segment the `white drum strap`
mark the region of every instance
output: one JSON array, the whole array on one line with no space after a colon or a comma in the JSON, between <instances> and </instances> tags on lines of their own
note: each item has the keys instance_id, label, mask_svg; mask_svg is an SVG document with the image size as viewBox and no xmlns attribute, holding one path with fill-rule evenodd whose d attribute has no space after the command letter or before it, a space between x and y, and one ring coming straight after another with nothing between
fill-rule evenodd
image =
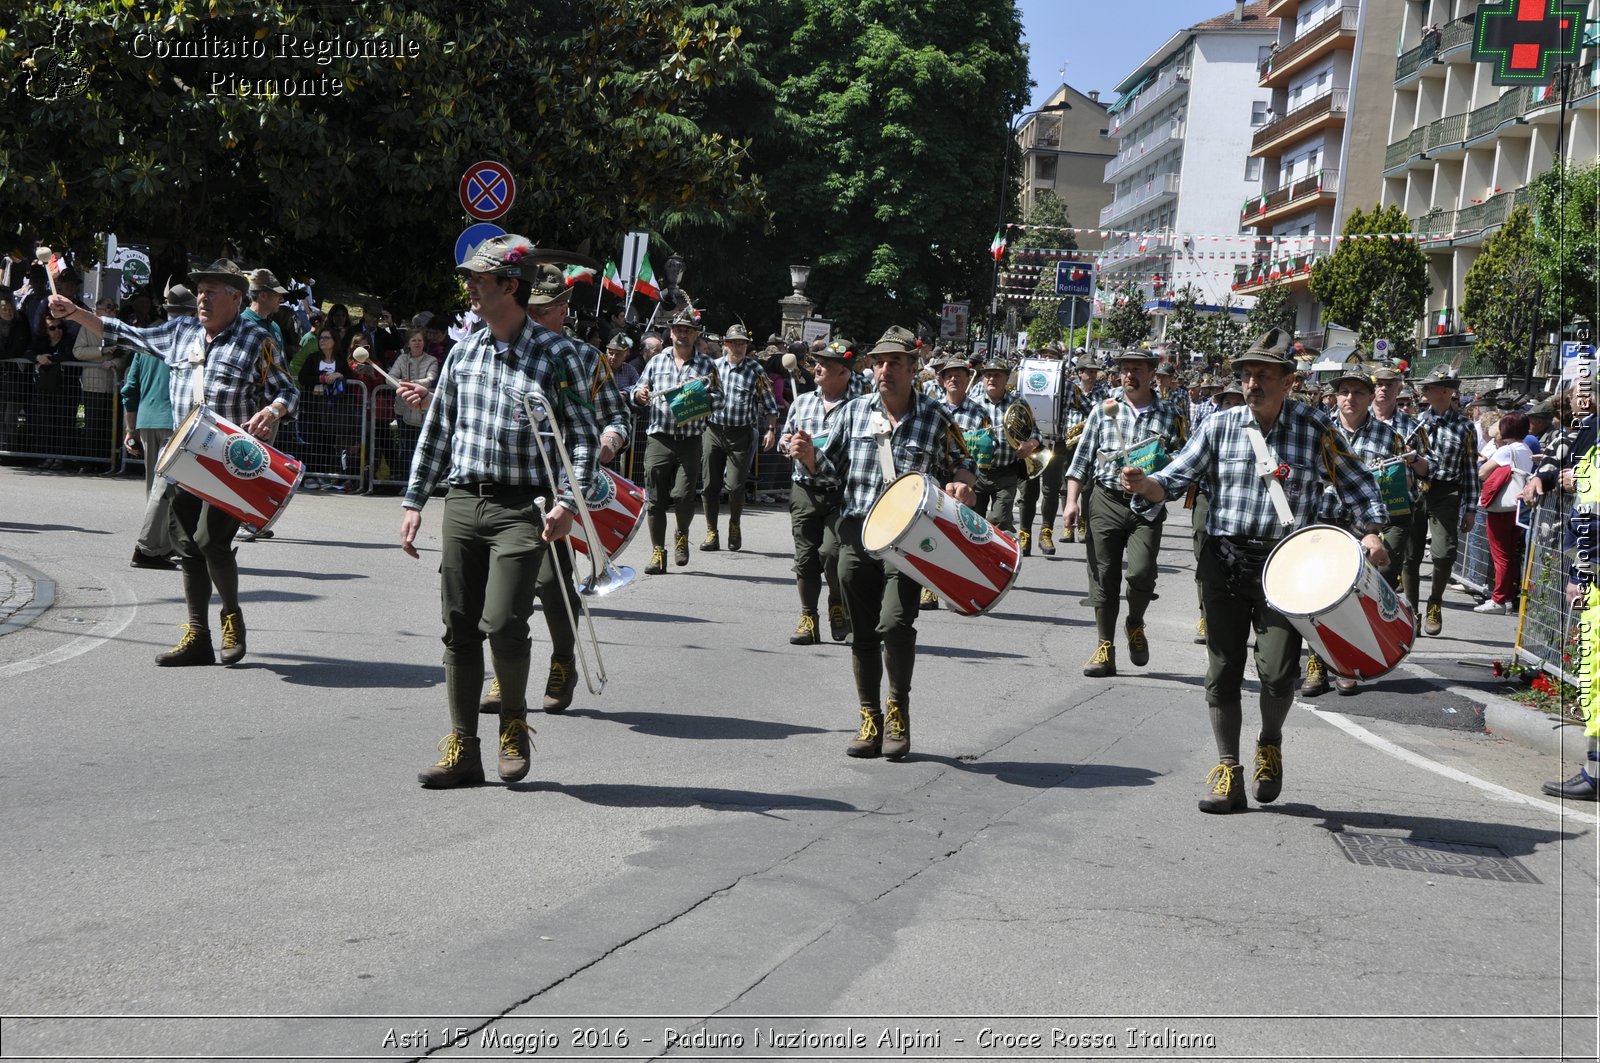
<instances>
[{"instance_id":1,"label":"white drum strap","mask_svg":"<svg viewBox=\"0 0 1600 1063\"><path fill-rule=\"evenodd\" d=\"M197 407L205 405L204 377L204 369L206 352L203 343L197 340L189 355L189 361L191 366L190 379L192 404Z\"/></svg>"},{"instance_id":2,"label":"white drum strap","mask_svg":"<svg viewBox=\"0 0 1600 1063\"><path fill-rule=\"evenodd\" d=\"M885 417L879 413L874 413L871 419L870 428L876 442L880 466L885 484L892 483L897 477L890 441L892 433L892 428Z\"/></svg>"},{"instance_id":3,"label":"white drum strap","mask_svg":"<svg viewBox=\"0 0 1600 1063\"><path fill-rule=\"evenodd\" d=\"M1251 422L1245 426L1245 434L1255 453L1258 474L1262 479L1282 525L1292 528L1295 520L1282 484L1277 475L1280 464L1269 448L1258 426Z\"/></svg>"}]
</instances>

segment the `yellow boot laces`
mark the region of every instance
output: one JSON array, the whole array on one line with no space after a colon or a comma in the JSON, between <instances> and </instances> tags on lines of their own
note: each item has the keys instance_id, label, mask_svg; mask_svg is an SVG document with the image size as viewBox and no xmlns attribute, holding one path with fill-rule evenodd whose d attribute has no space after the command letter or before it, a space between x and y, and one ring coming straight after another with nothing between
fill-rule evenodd
<instances>
[{"instance_id":1,"label":"yellow boot laces","mask_svg":"<svg viewBox=\"0 0 1600 1063\"><path fill-rule=\"evenodd\" d=\"M1282 771L1281 751L1279 747L1268 745L1257 745L1252 781L1257 782L1274 780L1281 777Z\"/></svg>"},{"instance_id":2,"label":"yellow boot laces","mask_svg":"<svg viewBox=\"0 0 1600 1063\"><path fill-rule=\"evenodd\" d=\"M1211 771L1206 778L1206 782L1213 785L1212 793L1219 796L1229 796L1233 787L1235 766L1219 762Z\"/></svg>"},{"instance_id":3,"label":"yellow boot laces","mask_svg":"<svg viewBox=\"0 0 1600 1063\"><path fill-rule=\"evenodd\" d=\"M535 748L530 737L536 731L527 724L525 719L512 718L503 720L500 737L501 743L500 750L501 756L520 759L526 756L521 744L526 739L529 750Z\"/></svg>"},{"instance_id":4,"label":"yellow boot laces","mask_svg":"<svg viewBox=\"0 0 1600 1063\"><path fill-rule=\"evenodd\" d=\"M173 652L184 651L199 641L200 635L198 626L191 624L181 625L180 629L183 633Z\"/></svg>"},{"instance_id":5,"label":"yellow boot laces","mask_svg":"<svg viewBox=\"0 0 1600 1063\"><path fill-rule=\"evenodd\" d=\"M841 605L834 605L829 607L829 618L831 623L842 624L847 620L844 607Z\"/></svg>"},{"instance_id":6,"label":"yellow boot laces","mask_svg":"<svg viewBox=\"0 0 1600 1063\"><path fill-rule=\"evenodd\" d=\"M808 614L802 614L799 620L796 633L803 636L815 636L817 629L816 618Z\"/></svg>"},{"instance_id":7,"label":"yellow boot laces","mask_svg":"<svg viewBox=\"0 0 1600 1063\"><path fill-rule=\"evenodd\" d=\"M499 681L498 676L493 676L491 680L489 688L486 697L490 699L498 700L502 698L502 693Z\"/></svg>"},{"instance_id":8,"label":"yellow boot laces","mask_svg":"<svg viewBox=\"0 0 1600 1063\"><path fill-rule=\"evenodd\" d=\"M450 769L455 767L460 761L464 753L464 745L460 735L453 732L444 737L436 747L444 754L435 767Z\"/></svg>"},{"instance_id":9,"label":"yellow boot laces","mask_svg":"<svg viewBox=\"0 0 1600 1063\"><path fill-rule=\"evenodd\" d=\"M1111 660L1113 648L1113 643L1108 641L1101 641L1098 646L1089 663L1095 665L1107 663Z\"/></svg>"},{"instance_id":10,"label":"yellow boot laces","mask_svg":"<svg viewBox=\"0 0 1600 1063\"><path fill-rule=\"evenodd\" d=\"M887 737L896 740L904 738L907 732L903 712L900 706L895 701L889 701L885 713L885 725Z\"/></svg>"},{"instance_id":11,"label":"yellow boot laces","mask_svg":"<svg viewBox=\"0 0 1600 1063\"><path fill-rule=\"evenodd\" d=\"M559 697L568 681L570 673L568 666L562 662L556 661L551 663L550 673L545 692L547 697Z\"/></svg>"},{"instance_id":12,"label":"yellow boot laces","mask_svg":"<svg viewBox=\"0 0 1600 1063\"><path fill-rule=\"evenodd\" d=\"M879 736L878 716L874 709L863 706L860 710L862 718L862 723L857 736L858 741L867 742Z\"/></svg>"},{"instance_id":13,"label":"yellow boot laces","mask_svg":"<svg viewBox=\"0 0 1600 1063\"><path fill-rule=\"evenodd\" d=\"M227 649L236 648L239 644L240 615L236 613L224 613L221 618L222 648Z\"/></svg>"},{"instance_id":14,"label":"yellow boot laces","mask_svg":"<svg viewBox=\"0 0 1600 1063\"><path fill-rule=\"evenodd\" d=\"M1306 670L1306 678L1307 682L1321 680L1324 676L1323 664L1319 656L1312 654L1308 660Z\"/></svg>"}]
</instances>

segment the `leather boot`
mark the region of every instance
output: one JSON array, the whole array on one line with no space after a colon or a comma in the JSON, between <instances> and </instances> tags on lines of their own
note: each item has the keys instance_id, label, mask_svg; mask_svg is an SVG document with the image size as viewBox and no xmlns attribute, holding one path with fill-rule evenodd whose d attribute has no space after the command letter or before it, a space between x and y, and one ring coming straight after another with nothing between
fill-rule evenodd
<instances>
[{"instance_id":1,"label":"leather boot","mask_svg":"<svg viewBox=\"0 0 1600 1063\"><path fill-rule=\"evenodd\" d=\"M506 782L516 782L526 777L530 769L530 752L533 747L531 736L533 729L527 725L525 713L517 715L502 715L500 730L500 749L497 766L500 779Z\"/></svg>"},{"instance_id":2,"label":"leather boot","mask_svg":"<svg viewBox=\"0 0 1600 1063\"><path fill-rule=\"evenodd\" d=\"M704 552L717 552L720 548L720 544L718 530L714 527L708 527L707 531L700 548Z\"/></svg>"},{"instance_id":3,"label":"leather boot","mask_svg":"<svg viewBox=\"0 0 1600 1063\"><path fill-rule=\"evenodd\" d=\"M856 737L846 747L847 756L859 758L875 758L881 755L883 742L883 713L871 706L862 706L859 711L862 718L861 726Z\"/></svg>"},{"instance_id":4,"label":"leather boot","mask_svg":"<svg viewBox=\"0 0 1600 1063\"><path fill-rule=\"evenodd\" d=\"M817 614L808 610L803 610L799 619L795 632L790 636L789 643L795 645L811 645L820 642L817 625Z\"/></svg>"},{"instance_id":5,"label":"leather boot","mask_svg":"<svg viewBox=\"0 0 1600 1063\"><path fill-rule=\"evenodd\" d=\"M1028 530L1024 530L1018 533L1018 540L1021 550L1022 556L1031 556L1032 551L1031 542L1031 534Z\"/></svg>"},{"instance_id":6,"label":"leather boot","mask_svg":"<svg viewBox=\"0 0 1600 1063\"><path fill-rule=\"evenodd\" d=\"M418 780L423 788L441 789L461 787L482 784L485 779L481 759L480 741L478 737L465 735L453 731L438 743L438 748L443 755L437 763L418 773Z\"/></svg>"},{"instance_id":7,"label":"leather boot","mask_svg":"<svg viewBox=\"0 0 1600 1063\"><path fill-rule=\"evenodd\" d=\"M1224 814L1244 810L1248 807L1244 789L1242 766L1220 763L1207 775L1208 794L1198 802L1199 811L1212 814Z\"/></svg>"},{"instance_id":8,"label":"leather boot","mask_svg":"<svg viewBox=\"0 0 1600 1063\"><path fill-rule=\"evenodd\" d=\"M835 602L830 602L828 609L828 614L830 629L830 634L834 642L845 642L851 635L847 613L844 606Z\"/></svg>"},{"instance_id":9,"label":"leather boot","mask_svg":"<svg viewBox=\"0 0 1600 1063\"><path fill-rule=\"evenodd\" d=\"M497 675L491 677L490 684L486 693L480 702L480 712L487 715L499 715L502 707L502 693L499 679Z\"/></svg>"},{"instance_id":10,"label":"leather boot","mask_svg":"<svg viewBox=\"0 0 1600 1063\"><path fill-rule=\"evenodd\" d=\"M209 630L197 624L191 623L182 626L183 634L175 647L155 658L157 665L164 667L177 667L211 665L215 663L213 644Z\"/></svg>"},{"instance_id":11,"label":"leather boot","mask_svg":"<svg viewBox=\"0 0 1600 1063\"><path fill-rule=\"evenodd\" d=\"M221 630L222 634L220 663L226 666L234 664L243 659L246 653L246 630L241 611L221 613Z\"/></svg>"},{"instance_id":12,"label":"leather boot","mask_svg":"<svg viewBox=\"0 0 1600 1063\"><path fill-rule=\"evenodd\" d=\"M563 712L572 704L576 685L575 657L563 660L552 657L542 706L545 713L556 714Z\"/></svg>"},{"instance_id":13,"label":"leather boot","mask_svg":"<svg viewBox=\"0 0 1600 1063\"><path fill-rule=\"evenodd\" d=\"M1039 544L1041 552L1045 555L1053 556L1056 552L1056 548L1053 536L1053 529L1048 523L1041 528L1039 535Z\"/></svg>"},{"instance_id":14,"label":"leather boot","mask_svg":"<svg viewBox=\"0 0 1600 1063\"><path fill-rule=\"evenodd\" d=\"M681 567L688 565L689 557L688 537L686 533L680 532L675 534L674 545L674 564Z\"/></svg>"},{"instance_id":15,"label":"leather boot","mask_svg":"<svg viewBox=\"0 0 1600 1063\"><path fill-rule=\"evenodd\" d=\"M739 521L730 519L728 530L728 550L736 552L742 550L742 529Z\"/></svg>"},{"instance_id":16,"label":"leather boot","mask_svg":"<svg viewBox=\"0 0 1600 1063\"><path fill-rule=\"evenodd\" d=\"M888 760L901 760L910 752L909 707L900 705L895 699L889 698L884 716L884 735L882 743L882 755Z\"/></svg>"},{"instance_id":17,"label":"leather boot","mask_svg":"<svg viewBox=\"0 0 1600 1063\"><path fill-rule=\"evenodd\" d=\"M1256 801L1261 804L1267 804L1277 799L1281 793L1283 776L1281 745L1257 742L1253 778Z\"/></svg>"}]
</instances>

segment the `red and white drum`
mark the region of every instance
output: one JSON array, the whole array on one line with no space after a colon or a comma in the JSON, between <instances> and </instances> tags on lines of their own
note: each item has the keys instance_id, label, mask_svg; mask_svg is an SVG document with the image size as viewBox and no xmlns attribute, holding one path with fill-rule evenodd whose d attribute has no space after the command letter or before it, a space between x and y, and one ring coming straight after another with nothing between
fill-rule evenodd
<instances>
[{"instance_id":1,"label":"red and white drum","mask_svg":"<svg viewBox=\"0 0 1600 1063\"><path fill-rule=\"evenodd\" d=\"M993 608L1015 583L1019 573L1021 554L1017 541L944 492L933 477L916 471L897 478L874 503L862 527L862 545L871 555L894 565L899 571L936 593L963 615L979 615Z\"/></svg>"},{"instance_id":2,"label":"red and white drum","mask_svg":"<svg viewBox=\"0 0 1600 1063\"><path fill-rule=\"evenodd\" d=\"M1290 534L1269 553L1261 578L1267 604L1284 615L1300 631L1308 643L1337 675L1354 679L1370 679L1390 671L1409 653L1415 638L1414 615L1407 602L1395 592L1368 559L1358 539L1339 527L1315 525Z\"/></svg>"},{"instance_id":3,"label":"red and white drum","mask_svg":"<svg viewBox=\"0 0 1600 1063\"><path fill-rule=\"evenodd\" d=\"M304 464L251 435L236 424L200 405L190 412L158 457L157 474L239 519L245 525L260 532L268 529L284 511L304 477Z\"/></svg>"},{"instance_id":4,"label":"red and white drum","mask_svg":"<svg viewBox=\"0 0 1600 1063\"><path fill-rule=\"evenodd\" d=\"M646 495L642 489L608 468L599 465L598 473L585 500L607 558L614 558L622 552L641 527L646 503ZM569 537L575 549L587 555L589 551L586 534L581 519L575 519Z\"/></svg>"}]
</instances>

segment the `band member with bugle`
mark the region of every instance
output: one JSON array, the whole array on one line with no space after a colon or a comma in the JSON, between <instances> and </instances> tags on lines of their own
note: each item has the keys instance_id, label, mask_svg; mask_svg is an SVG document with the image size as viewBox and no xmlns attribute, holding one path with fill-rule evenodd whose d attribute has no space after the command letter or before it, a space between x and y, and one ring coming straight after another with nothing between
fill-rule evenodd
<instances>
[{"instance_id":1,"label":"band member with bugle","mask_svg":"<svg viewBox=\"0 0 1600 1063\"><path fill-rule=\"evenodd\" d=\"M848 756L903 759L910 750L910 696L915 656L918 585L889 563L867 553L862 544L863 523L874 502L897 476L913 471L933 475L953 498L970 507L974 502L975 469L965 452L960 431L940 406L912 390L921 346L911 331L892 326L866 354L875 360L875 392L850 402L829 429L826 445L816 448L809 432L797 429L790 442L795 457L811 474L828 477L844 485L839 528L841 548L839 575L851 621L853 669L860 707L861 727L846 751ZM887 705L880 710L880 687L886 669L889 689Z\"/></svg>"},{"instance_id":2,"label":"band member with bugle","mask_svg":"<svg viewBox=\"0 0 1600 1063\"><path fill-rule=\"evenodd\" d=\"M723 396L712 359L694 349L702 327L687 309L671 319L672 348L646 362L640 383L633 393L635 405L650 408L645 457L645 485L648 497L648 528L651 544L651 559L644 570L645 574L663 574L666 570L665 536L669 507L675 518L674 561L679 567L689 564L688 532L694 509L696 480L700 471L704 417L721 408ZM693 409L685 402L675 411L668 395L676 395L680 389L693 389L702 405Z\"/></svg>"},{"instance_id":3,"label":"band member with bugle","mask_svg":"<svg viewBox=\"0 0 1600 1063\"><path fill-rule=\"evenodd\" d=\"M818 605L824 581L828 589L828 620L832 641L842 642L849 637L849 624L838 575L839 549L838 522L842 499L842 484L809 471L797 458L793 463L790 510L795 553L794 567L802 612L790 644L809 645L820 642ZM853 344L835 341L812 355L812 373L817 389L800 394L790 407L779 447L782 452L794 457L793 444L797 432L805 431L816 446L824 446L839 422L847 403L867 392L864 378L855 370L860 358Z\"/></svg>"},{"instance_id":4,"label":"band member with bugle","mask_svg":"<svg viewBox=\"0 0 1600 1063\"><path fill-rule=\"evenodd\" d=\"M1146 350L1126 350L1118 357L1122 389L1121 399L1106 399L1091 412L1068 469L1063 520L1068 529L1078 520L1083 483L1094 482L1087 518L1094 549L1088 602L1095 608L1098 644L1082 673L1090 678L1116 676L1115 635L1122 587L1124 556L1127 562L1127 613L1125 629L1130 662L1141 667L1149 662L1149 646L1144 623L1147 607L1154 598L1161 535L1166 515L1164 506L1135 512L1130 497L1117 481L1121 467L1146 454L1150 468L1158 468L1186 439L1186 423L1175 407L1156 396L1152 388L1157 356Z\"/></svg>"},{"instance_id":5,"label":"band member with bugle","mask_svg":"<svg viewBox=\"0 0 1600 1063\"><path fill-rule=\"evenodd\" d=\"M1380 533L1387 516L1371 473L1339 444L1336 432L1322 415L1288 396L1295 377L1287 332L1273 328L1233 361L1246 395L1246 406L1213 413L1164 470L1149 475L1135 466L1124 466L1119 487L1139 497L1138 506L1159 505L1203 476L1215 487L1199 571L1205 591L1208 661L1205 690L1219 762L1206 777L1207 795L1198 802L1202 813L1228 813L1246 809L1243 773L1239 761L1245 657L1252 631L1256 639L1255 661L1260 680L1260 723L1253 774L1256 801L1267 804L1280 796L1283 776L1282 729L1292 703L1303 637L1289 620L1266 604L1260 576L1268 553L1289 532L1314 521L1324 486L1332 483L1341 502L1353 511L1357 534L1375 566L1388 562Z\"/></svg>"},{"instance_id":6,"label":"band member with bugle","mask_svg":"<svg viewBox=\"0 0 1600 1063\"><path fill-rule=\"evenodd\" d=\"M732 324L722 339L724 354L714 362L724 397L722 405L708 419L703 435L704 461L702 476L704 513L707 526L702 551L719 550L718 518L721 493L727 492L729 503L728 547L732 552L742 549L741 518L759 414L766 430L761 440L761 450L772 450L775 443L778 409L767 370L758 359L746 357L750 339L744 324Z\"/></svg>"},{"instance_id":7,"label":"band member with bugle","mask_svg":"<svg viewBox=\"0 0 1600 1063\"><path fill-rule=\"evenodd\" d=\"M1042 444L1038 426L1019 393L1008 388L1011 366L996 353L980 369L982 392L975 400L989 418L994 438L994 457L988 475L980 474L976 487L978 508L994 526L1016 535L1014 512L1019 484L1022 480L1025 459L1039 450Z\"/></svg>"},{"instance_id":8,"label":"band member with bugle","mask_svg":"<svg viewBox=\"0 0 1600 1063\"><path fill-rule=\"evenodd\" d=\"M536 251L524 236L504 235L487 240L461 265L472 310L487 325L454 346L445 359L413 459L401 527L401 548L414 558L422 508L441 479L448 484L441 527L440 587L444 625L444 662L452 730L439 744L443 757L418 775L423 788L457 788L484 782L478 735L479 697L484 678L483 642L487 639L501 689L499 775L507 782L527 775L531 742L526 721L526 689L532 643L529 624L537 588L559 577L571 588L570 559L558 545L569 534L577 507L574 492L585 492L596 471L599 427L584 393L591 378L578 342L527 317L527 304L564 305L572 293L557 266L536 263ZM539 455L540 439L521 398L536 391L547 401L569 448L575 484L550 484ZM553 661L574 658L577 636L563 609L549 615Z\"/></svg>"}]
</instances>

